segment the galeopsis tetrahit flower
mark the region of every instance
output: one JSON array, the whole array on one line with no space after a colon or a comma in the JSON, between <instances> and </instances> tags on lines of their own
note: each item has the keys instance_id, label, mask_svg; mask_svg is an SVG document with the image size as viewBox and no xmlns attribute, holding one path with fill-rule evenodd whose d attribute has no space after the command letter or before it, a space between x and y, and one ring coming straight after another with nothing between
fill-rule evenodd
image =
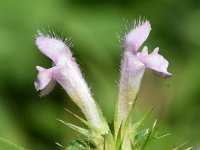
<instances>
[{"instance_id":1,"label":"galeopsis tetrahit flower","mask_svg":"<svg viewBox=\"0 0 200 150\"><path fill-rule=\"evenodd\" d=\"M89 121L94 125L99 128L105 130L103 131L107 130L107 128L104 122L104 119L101 114L84 79L78 65L73 57L71 52L69 48L65 42L58 38L51 37L47 35L39 34L36 38L36 44L39 50L53 61L53 65L51 68L47 69L43 68L39 66L36 67L39 73L38 74L36 82L34 83L36 89L41 91L40 95L43 96L47 95L48 93L52 91L57 81L60 85L61 85L71 98L80 108L86 117L88 121Z\"/></svg>"},{"instance_id":2,"label":"galeopsis tetrahit flower","mask_svg":"<svg viewBox=\"0 0 200 150\"><path fill-rule=\"evenodd\" d=\"M163 77L168 77L172 75L167 70L168 66L168 62L162 55L158 54L159 48L155 48L152 53L148 54L148 48L145 46L142 50L142 52L138 52L138 50L148 37L151 29L151 25L150 25L149 21L142 21L144 22L139 22L135 27L135 28L130 31L125 37L124 42L124 51L123 58L121 62L121 73L119 89L118 110L118 119L119 123L122 121L124 121L129 113L133 103L137 95L140 85L145 69L146 68L152 69L158 73Z\"/></svg>"}]
</instances>

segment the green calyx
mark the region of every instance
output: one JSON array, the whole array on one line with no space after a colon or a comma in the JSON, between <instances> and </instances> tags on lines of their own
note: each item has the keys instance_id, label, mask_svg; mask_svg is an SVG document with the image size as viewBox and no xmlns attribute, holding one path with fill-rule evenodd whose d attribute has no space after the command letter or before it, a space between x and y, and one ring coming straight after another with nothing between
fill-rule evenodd
<instances>
[{"instance_id":1,"label":"green calyx","mask_svg":"<svg viewBox=\"0 0 200 150\"><path fill-rule=\"evenodd\" d=\"M59 121L63 123L72 129L76 131L85 137L84 140L77 140L72 142L65 150L99 150L144 150L148 146L149 142L156 139L160 139L169 135L169 134L162 135L158 135L157 130L157 120L155 120L152 126L148 128L144 128L143 125L148 118L151 113L153 109L154 108L151 109L146 113L138 120L134 122L133 121L132 119L134 115L135 105L136 107L136 101L135 101L129 114L126 120L120 123L118 122L117 117L117 113L115 112L114 126L114 130L112 134L111 129L111 127L109 127L104 130L105 129L100 129L96 127L91 123L82 118L66 109L65 110L69 113L71 114L79 120L84 124L86 128L80 127L64 121L60 120ZM106 121L105 127L107 127L108 123ZM116 111L115 109L116 112L118 107L117 105L119 104L116 104Z\"/></svg>"}]
</instances>

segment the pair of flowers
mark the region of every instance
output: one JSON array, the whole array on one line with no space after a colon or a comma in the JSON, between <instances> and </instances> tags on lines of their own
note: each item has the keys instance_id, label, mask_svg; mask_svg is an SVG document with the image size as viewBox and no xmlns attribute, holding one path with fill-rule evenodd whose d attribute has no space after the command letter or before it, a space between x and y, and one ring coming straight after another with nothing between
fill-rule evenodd
<instances>
[{"instance_id":1,"label":"pair of flowers","mask_svg":"<svg viewBox=\"0 0 200 150\"><path fill-rule=\"evenodd\" d=\"M84 114L87 120L104 133L108 132L109 128L100 110L96 104L91 94L90 90L83 77L78 65L73 57L71 52L67 44L60 39L39 33L36 39L36 44L39 50L53 61L52 67L48 69L38 66L36 67L39 73L35 82L35 88L41 91L40 94L42 96L49 94L53 89L57 81L61 85L75 103L77 104ZM143 75L146 68L152 69L158 73L163 77L168 77L172 75L167 70L168 66L168 62L162 55L158 54L159 48L155 48L152 53L148 54L148 48L145 46L140 53L138 50L148 37L150 32L151 28L149 21L144 21L139 23L126 35L125 35L123 47L124 47L123 56L121 63L121 73L119 87L117 118L119 124L123 121L125 121L129 113L138 92Z\"/></svg>"}]
</instances>

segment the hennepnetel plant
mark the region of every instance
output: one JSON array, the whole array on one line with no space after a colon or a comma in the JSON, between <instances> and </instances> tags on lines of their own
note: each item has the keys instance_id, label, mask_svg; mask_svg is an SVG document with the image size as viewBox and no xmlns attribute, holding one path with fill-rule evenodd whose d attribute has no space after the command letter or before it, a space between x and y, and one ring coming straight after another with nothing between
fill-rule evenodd
<instances>
[{"instance_id":1,"label":"hennepnetel plant","mask_svg":"<svg viewBox=\"0 0 200 150\"><path fill-rule=\"evenodd\" d=\"M146 45L140 53L138 50L148 37L151 30L151 26L149 21L145 20L143 21L139 21L129 33L125 35L123 42L123 57L121 63L121 72L119 84L119 92L117 102L116 100L114 123L114 132L110 127L94 99L86 82L83 77L78 64L73 56L67 43L59 38L40 32L38 32L36 39L36 45L41 52L52 60L52 67L47 69L37 66L38 74L37 79L34 84L36 89L39 91L41 96L45 96L51 92L57 82L60 84L70 97L75 104L81 109L86 119L84 119L66 110L80 120L87 128L83 128L61 120L58 120L85 136L85 139L73 141L65 150L73 150L77 149L84 150L88 149L109 150L136 150L145 149L149 142L154 139L164 137L162 136L158 137L155 133L156 129L156 120L151 127L143 130L142 126L151 111L148 112L136 122L132 121L135 103L142 79L146 68L151 69L161 75L164 78L172 76L167 70L169 63L163 56L159 54L159 47L155 48L150 54Z\"/></svg>"}]
</instances>

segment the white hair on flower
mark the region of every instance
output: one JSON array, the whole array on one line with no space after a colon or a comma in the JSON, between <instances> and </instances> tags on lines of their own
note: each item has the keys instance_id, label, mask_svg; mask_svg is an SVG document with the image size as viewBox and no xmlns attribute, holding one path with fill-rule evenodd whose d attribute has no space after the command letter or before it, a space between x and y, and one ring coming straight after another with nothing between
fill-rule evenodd
<instances>
[{"instance_id":1,"label":"white hair on flower","mask_svg":"<svg viewBox=\"0 0 200 150\"><path fill-rule=\"evenodd\" d=\"M124 51L123 58L121 64L121 73L119 89L119 106L118 110L119 122L125 120L130 111L132 105L137 95L145 69L146 68L152 69L153 70L159 73L163 77L168 77L172 75L167 70L169 64L168 62L162 55L158 54L159 48L155 48L153 52L149 54L148 53L148 49L146 45L143 49L142 52L138 52L139 49L149 36L151 29L151 25L149 21L147 20L142 20L140 19L134 23L134 27L130 32L125 35L123 49L124 47Z\"/></svg>"},{"instance_id":2,"label":"white hair on flower","mask_svg":"<svg viewBox=\"0 0 200 150\"><path fill-rule=\"evenodd\" d=\"M34 83L36 89L41 91L41 96L45 96L46 95L52 91L54 87L56 82L57 82L61 85L71 98L80 108L83 112L87 119L89 121L95 125L97 127L103 129L103 132L107 132L107 127L104 122L104 118L101 117L101 113L96 105L89 88L88 87L83 77L79 67L74 58L68 46L64 41L59 38L55 38L49 35L39 32L36 38L36 44L38 48L41 52L52 60L54 65L51 68L47 69L37 66L38 74L36 82Z\"/></svg>"}]
</instances>

